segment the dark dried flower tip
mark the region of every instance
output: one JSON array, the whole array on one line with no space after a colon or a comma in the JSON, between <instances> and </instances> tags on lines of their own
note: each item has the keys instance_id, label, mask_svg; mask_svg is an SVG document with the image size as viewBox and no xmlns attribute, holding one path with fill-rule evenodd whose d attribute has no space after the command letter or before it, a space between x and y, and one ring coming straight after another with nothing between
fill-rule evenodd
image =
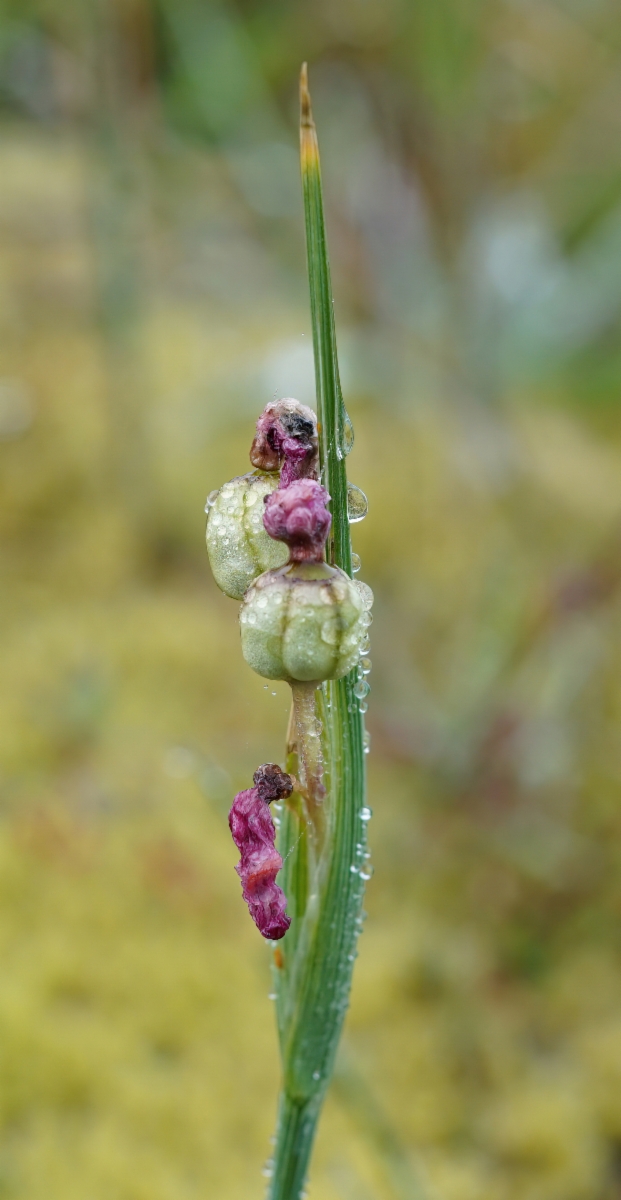
<instances>
[{"instance_id":1,"label":"dark dried flower tip","mask_svg":"<svg viewBox=\"0 0 621 1200\"><path fill-rule=\"evenodd\" d=\"M323 560L325 542L331 525L331 517L325 505L330 498L326 490L318 482L308 479L295 481L286 489L276 491L266 498L263 522L267 532L271 537L284 542L289 546L291 562L319 562Z\"/></svg>"},{"instance_id":2,"label":"dark dried flower tip","mask_svg":"<svg viewBox=\"0 0 621 1200\"><path fill-rule=\"evenodd\" d=\"M253 466L268 471L281 470L280 486L285 489L296 479L317 477L318 448L316 418L313 411L292 398L285 398L268 404L257 422L256 433L250 452L250 459Z\"/></svg>"},{"instance_id":3,"label":"dark dried flower tip","mask_svg":"<svg viewBox=\"0 0 621 1200\"><path fill-rule=\"evenodd\" d=\"M275 764L263 764L254 772L253 781L261 799L266 802L274 801L288 798L293 792L293 780L290 775L282 771L280 767Z\"/></svg>"},{"instance_id":4,"label":"dark dried flower tip","mask_svg":"<svg viewBox=\"0 0 621 1200\"><path fill-rule=\"evenodd\" d=\"M290 795L294 785L291 778L274 765L265 764L255 772L255 787L238 793L229 814L229 823L232 835L241 855L240 861L235 868L242 882L242 893L254 921L263 936L273 941L283 937L290 925L290 919L286 914L286 897L274 879L284 863L275 846L275 829L268 805L269 800Z\"/></svg>"}]
</instances>

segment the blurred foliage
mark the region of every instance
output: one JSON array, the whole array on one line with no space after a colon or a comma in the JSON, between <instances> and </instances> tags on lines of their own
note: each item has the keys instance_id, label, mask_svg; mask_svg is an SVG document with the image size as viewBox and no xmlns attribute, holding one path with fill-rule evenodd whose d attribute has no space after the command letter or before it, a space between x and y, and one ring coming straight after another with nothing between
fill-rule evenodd
<instances>
[{"instance_id":1,"label":"blurred foliage","mask_svg":"<svg viewBox=\"0 0 621 1200\"><path fill-rule=\"evenodd\" d=\"M235 605L217 593L207 570L201 514L206 492L244 469L253 419L274 394L313 399L296 143L297 68L308 57L321 140L346 398L357 430L350 475L371 497L370 517L354 531L363 574L376 591L370 706L373 878L341 1073L323 1121L310 1193L324 1200L618 1200L621 1195L621 440L619 319L621 302L621 44L618 7L606 0L321 0L313 5L277 0L4 0L0 8L0 525L3 541L0 714L0 1196L27 1200L171 1200L260 1195L257 1165L267 1155L279 1076L266 953L240 901L226 807L259 761L280 759L287 716L285 687L264 690L239 655Z\"/></svg>"}]
</instances>

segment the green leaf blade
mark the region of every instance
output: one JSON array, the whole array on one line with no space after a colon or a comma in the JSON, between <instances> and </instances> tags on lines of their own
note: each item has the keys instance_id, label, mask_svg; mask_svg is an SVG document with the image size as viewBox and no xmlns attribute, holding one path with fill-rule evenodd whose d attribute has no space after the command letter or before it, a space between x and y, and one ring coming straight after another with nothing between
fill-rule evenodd
<instances>
[{"instance_id":1,"label":"green leaf blade","mask_svg":"<svg viewBox=\"0 0 621 1200\"><path fill-rule=\"evenodd\" d=\"M366 822L361 818L366 798L363 718L354 691L356 671L343 679L324 683L318 696L325 767L327 834L320 860L307 872L308 894L304 917L293 925L282 945L288 962L277 983L279 1028L283 1061L283 1090L281 1094L273 1176L269 1193L271 1200L297 1200L302 1192L321 1105L331 1078L349 997L364 889L360 849L366 847ZM347 508L346 415L341 392L317 137L313 120L305 65L300 80L301 112L301 161L320 444L321 480L331 496L332 525L327 557L334 564L352 576L352 552ZM297 851L292 843L293 823L288 821L283 840L293 858ZM287 876L300 882L303 876L291 863Z\"/></svg>"}]
</instances>

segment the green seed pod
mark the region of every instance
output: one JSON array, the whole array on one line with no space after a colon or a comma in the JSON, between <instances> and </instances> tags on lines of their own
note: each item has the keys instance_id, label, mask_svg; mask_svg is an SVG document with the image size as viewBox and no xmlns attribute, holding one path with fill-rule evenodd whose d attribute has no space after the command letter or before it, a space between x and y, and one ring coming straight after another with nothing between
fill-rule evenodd
<instances>
[{"instance_id":1,"label":"green seed pod","mask_svg":"<svg viewBox=\"0 0 621 1200\"><path fill-rule=\"evenodd\" d=\"M320 563L292 563L259 576L246 594L240 612L242 649L246 662L260 675L268 679L307 682L341 678L355 666L366 630L364 602L354 582L342 570Z\"/></svg>"},{"instance_id":2,"label":"green seed pod","mask_svg":"<svg viewBox=\"0 0 621 1200\"><path fill-rule=\"evenodd\" d=\"M223 485L208 505L206 540L210 564L216 583L225 594L240 601L250 584L265 571L278 567L287 561L288 551L286 545L268 536L263 524L264 498L278 488L278 475L255 471L234 479Z\"/></svg>"}]
</instances>

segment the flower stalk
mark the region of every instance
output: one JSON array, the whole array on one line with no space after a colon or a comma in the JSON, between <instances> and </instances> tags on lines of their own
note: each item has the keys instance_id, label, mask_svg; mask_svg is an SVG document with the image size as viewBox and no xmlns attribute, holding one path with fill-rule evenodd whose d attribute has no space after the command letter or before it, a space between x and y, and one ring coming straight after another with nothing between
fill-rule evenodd
<instances>
[{"instance_id":1,"label":"flower stalk","mask_svg":"<svg viewBox=\"0 0 621 1200\"><path fill-rule=\"evenodd\" d=\"M269 1200L298 1200L302 1196L319 1115L331 1077L349 997L357 938L361 930L364 881L361 870L366 843L365 773L363 717L354 691L358 677L355 668L341 678L326 680L320 688L294 695L293 739L286 768L304 784L285 802L278 846L286 865L280 875L292 921L274 965L277 1012L283 1073ZM341 394L323 206L318 145L304 65L301 76L301 160L318 413L320 479L329 496L332 521L327 544L327 562L352 577L352 555L347 506L346 455L352 443L351 427ZM321 722L321 802L313 791L319 768L309 749L309 731ZM324 828L321 842L309 836L319 811Z\"/></svg>"}]
</instances>

